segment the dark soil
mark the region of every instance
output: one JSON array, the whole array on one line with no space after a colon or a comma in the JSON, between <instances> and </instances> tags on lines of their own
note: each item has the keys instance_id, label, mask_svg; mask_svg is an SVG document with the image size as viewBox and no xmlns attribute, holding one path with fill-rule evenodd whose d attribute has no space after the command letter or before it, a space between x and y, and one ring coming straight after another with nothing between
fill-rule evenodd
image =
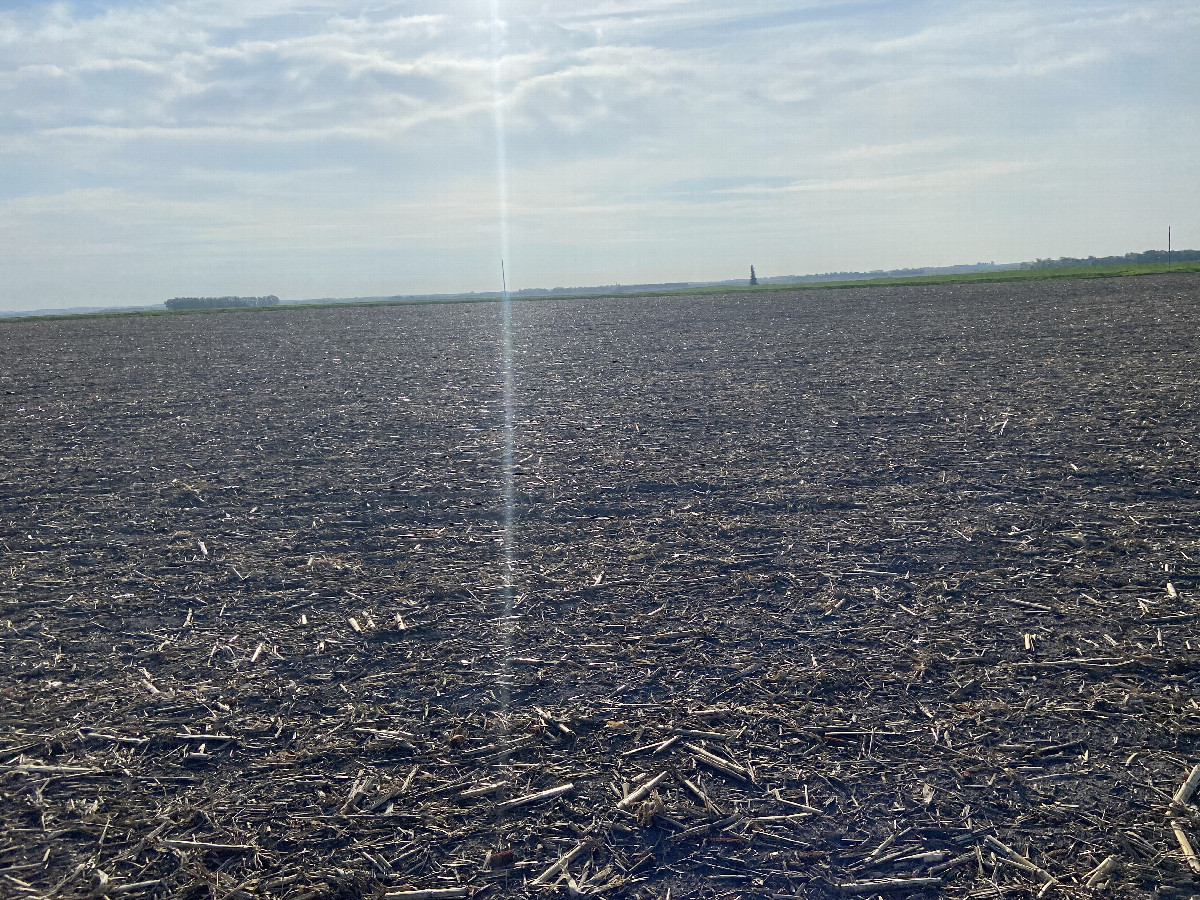
<instances>
[{"instance_id":1,"label":"dark soil","mask_svg":"<svg viewBox=\"0 0 1200 900\"><path fill-rule=\"evenodd\" d=\"M500 304L304 309L0 324L0 897L355 898L426 889L500 897L548 890L531 884L569 850L579 851L545 879L560 894L624 897L1083 896L1090 871L1112 855L1111 896L1200 895L1171 823L1200 846L1196 806L1167 804L1200 756L1200 276L513 304L516 373L514 595L506 591ZM652 793L617 807L644 779L662 774ZM555 796L516 805L504 802L570 784Z\"/></svg>"}]
</instances>

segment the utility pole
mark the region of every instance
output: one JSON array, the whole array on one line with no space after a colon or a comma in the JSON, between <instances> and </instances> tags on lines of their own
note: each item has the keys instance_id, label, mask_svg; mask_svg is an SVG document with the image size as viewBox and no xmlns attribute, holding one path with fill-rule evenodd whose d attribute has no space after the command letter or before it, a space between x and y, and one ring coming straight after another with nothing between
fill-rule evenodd
<instances>
[{"instance_id":1,"label":"utility pole","mask_svg":"<svg viewBox=\"0 0 1200 900\"><path fill-rule=\"evenodd\" d=\"M1168 227L1168 271L1172 270L1171 269L1171 226Z\"/></svg>"}]
</instances>

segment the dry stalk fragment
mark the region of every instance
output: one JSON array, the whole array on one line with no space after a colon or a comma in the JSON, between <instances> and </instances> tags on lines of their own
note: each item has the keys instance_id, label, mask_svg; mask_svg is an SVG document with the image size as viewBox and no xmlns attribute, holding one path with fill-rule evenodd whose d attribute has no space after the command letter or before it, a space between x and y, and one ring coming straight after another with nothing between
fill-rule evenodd
<instances>
[{"instance_id":1,"label":"dry stalk fragment","mask_svg":"<svg viewBox=\"0 0 1200 900\"><path fill-rule=\"evenodd\" d=\"M898 891L914 891L942 885L942 879L937 877L922 877L918 878L906 878L886 879L874 881L845 883L836 886L841 892L853 895L884 893Z\"/></svg>"},{"instance_id":2,"label":"dry stalk fragment","mask_svg":"<svg viewBox=\"0 0 1200 900\"><path fill-rule=\"evenodd\" d=\"M669 772L662 772L647 781L627 795L616 805L618 809L629 809L644 799L661 783L669 776Z\"/></svg>"},{"instance_id":3,"label":"dry stalk fragment","mask_svg":"<svg viewBox=\"0 0 1200 900\"><path fill-rule=\"evenodd\" d=\"M590 841L581 841L570 850L565 853L553 864L532 881L534 885L546 884L553 880L559 873L565 871L570 864L590 846Z\"/></svg>"},{"instance_id":4,"label":"dry stalk fragment","mask_svg":"<svg viewBox=\"0 0 1200 900\"><path fill-rule=\"evenodd\" d=\"M553 788L511 799L497 804L496 808L497 812L504 812L524 806L546 802L563 796L574 790L574 783L567 783Z\"/></svg>"},{"instance_id":5,"label":"dry stalk fragment","mask_svg":"<svg viewBox=\"0 0 1200 900\"><path fill-rule=\"evenodd\" d=\"M1119 862L1119 858L1116 854L1105 857L1087 876L1085 882L1085 887L1092 889L1098 889L1101 885L1106 884L1109 880L1110 875L1114 872Z\"/></svg>"}]
</instances>

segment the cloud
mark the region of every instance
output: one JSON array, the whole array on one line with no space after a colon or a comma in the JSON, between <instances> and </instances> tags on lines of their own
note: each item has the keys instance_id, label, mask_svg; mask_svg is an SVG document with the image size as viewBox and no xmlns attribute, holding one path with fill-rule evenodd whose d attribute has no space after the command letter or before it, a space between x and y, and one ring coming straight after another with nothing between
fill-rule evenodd
<instances>
[{"instance_id":1,"label":"cloud","mask_svg":"<svg viewBox=\"0 0 1200 900\"><path fill-rule=\"evenodd\" d=\"M959 191L976 184L1014 174L1027 172L1039 168L1037 163L1017 161L977 161L969 164L950 167L928 172L828 180L797 181L780 187L757 184L721 189L717 193L730 194L761 195L815 192L869 192L881 196L902 193L940 191Z\"/></svg>"},{"instance_id":2,"label":"cloud","mask_svg":"<svg viewBox=\"0 0 1200 900\"><path fill-rule=\"evenodd\" d=\"M1151 219L1169 214L1181 234L1199 226L1196 180L1181 160L1194 158L1200 131L1199 10L1182 0L1032 2L826 0L693 3L682 0L501 0L500 105L506 132L514 272L525 279L576 283L558 259L613 281L653 280L657 257L665 278L718 276L755 247L774 247L778 265L796 272L1000 258L996 245L1028 257L1128 250ZM22 4L0 11L0 215L6 265L33 272L101 254L197 250L209 259L280 258L293 247L308 253L445 253L467 261L458 270L462 289L489 288L497 238L492 21L487 0L448 5L382 0L178 0L162 3L91 1ZM1063 244L1065 210L1113 229L1103 246ZM97 270L89 285L129 291L119 272ZM964 233L955 217L968 214L990 226ZM419 291L421 267L396 277ZM27 301L0 285L0 305ZM1121 217L1105 207L1105 197L1121 197ZM878 239L845 240L840 231Z\"/></svg>"}]
</instances>

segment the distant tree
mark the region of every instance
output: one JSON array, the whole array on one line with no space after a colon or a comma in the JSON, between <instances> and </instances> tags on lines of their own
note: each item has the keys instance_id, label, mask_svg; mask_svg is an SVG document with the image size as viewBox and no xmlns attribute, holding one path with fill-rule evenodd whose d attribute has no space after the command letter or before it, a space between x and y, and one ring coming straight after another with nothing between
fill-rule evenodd
<instances>
[{"instance_id":1,"label":"distant tree","mask_svg":"<svg viewBox=\"0 0 1200 900\"><path fill-rule=\"evenodd\" d=\"M755 272L753 264L750 268L750 285L754 286L758 284L758 281Z\"/></svg>"},{"instance_id":2,"label":"distant tree","mask_svg":"<svg viewBox=\"0 0 1200 900\"><path fill-rule=\"evenodd\" d=\"M274 306L279 304L279 299L275 294L257 297L239 297L231 296L198 298L200 297L183 297L175 298L165 301L166 309L212 309L216 308Z\"/></svg>"}]
</instances>

